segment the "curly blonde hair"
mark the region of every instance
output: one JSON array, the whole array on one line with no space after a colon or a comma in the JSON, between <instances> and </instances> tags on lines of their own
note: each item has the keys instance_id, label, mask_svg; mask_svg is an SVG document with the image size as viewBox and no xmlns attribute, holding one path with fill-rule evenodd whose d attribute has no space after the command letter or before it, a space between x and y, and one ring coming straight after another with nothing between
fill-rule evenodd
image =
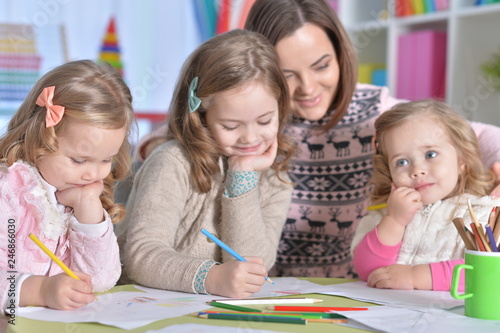
<instances>
[{"instance_id":1,"label":"curly blonde hair","mask_svg":"<svg viewBox=\"0 0 500 333\"><path fill-rule=\"evenodd\" d=\"M207 192L211 189L213 177L219 172L218 161L221 156L221 150L206 126L205 116L212 98L216 93L243 86L249 83L261 83L277 99L279 112L278 147L278 155L272 166L274 170L280 172L288 170L288 162L294 154L296 146L283 132L283 128L289 120L289 101L287 84L280 68L278 58L271 44L259 33L237 29L214 37L204 43L196 49L184 63L171 103L168 124L167 140L178 140L190 162L192 180L197 190L203 193ZM196 112L190 113L188 107L189 85L196 76L199 80L196 95L202 102L200 107Z\"/></svg>"},{"instance_id":2,"label":"curly blonde hair","mask_svg":"<svg viewBox=\"0 0 500 333\"><path fill-rule=\"evenodd\" d=\"M376 146L377 150L373 160L374 164L374 169L370 184L372 188L371 199L373 203L381 203L386 201L391 191L391 185L392 181L384 141L386 132L409 121L414 121L418 118L424 116L432 119L445 130L451 143L456 150L460 161L464 163L463 171L459 176L458 184L451 195L459 195L463 193L468 193L480 196L488 195L494 186L494 176L492 172L484 167L481 160L481 154L476 135L466 119L459 114L445 103L432 100L423 100L398 104L380 116L375 122L376 138Z\"/></svg>"},{"instance_id":3,"label":"curly blonde hair","mask_svg":"<svg viewBox=\"0 0 500 333\"><path fill-rule=\"evenodd\" d=\"M132 97L129 89L124 82L121 76L113 67L106 63L98 64L90 60L80 60L61 65L45 74L33 87L24 101L9 123L7 133L0 138L0 163L10 166L16 161L21 160L35 166L41 157L56 153L58 149L58 137L69 120L77 121L82 124L109 129L127 128L126 137L114 159L110 174L104 180L104 189L100 197L103 206L115 223L124 217L125 211L123 206L115 204L113 192L115 181L124 178L129 171L131 160L131 145L128 140L132 124L135 124L132 104ZM47 128L45 122L46 108L37 105L36 101L43 89L50 86L55 86L53 103L65 107L64 115L60 122L53 127Z\"/></svg>"}]
</instances>

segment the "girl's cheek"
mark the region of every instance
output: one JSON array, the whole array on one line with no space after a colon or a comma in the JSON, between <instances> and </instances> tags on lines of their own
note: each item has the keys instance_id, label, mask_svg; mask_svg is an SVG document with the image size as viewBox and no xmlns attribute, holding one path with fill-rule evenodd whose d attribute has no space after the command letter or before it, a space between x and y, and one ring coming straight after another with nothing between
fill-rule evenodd
<instances>
[{"instance_id":1,"label":"girl's cheek","mask_svg":"<svg viewBox=\"0 0 500 333\"><path fill-rule=\"evenodd\" d=\"M268 130L267 128L265 132L263 132L263 137L267 140L274 140L276 138L278 130L277 128L273 129L274 128L269 128Z\"/></svg>"}]
</instances>

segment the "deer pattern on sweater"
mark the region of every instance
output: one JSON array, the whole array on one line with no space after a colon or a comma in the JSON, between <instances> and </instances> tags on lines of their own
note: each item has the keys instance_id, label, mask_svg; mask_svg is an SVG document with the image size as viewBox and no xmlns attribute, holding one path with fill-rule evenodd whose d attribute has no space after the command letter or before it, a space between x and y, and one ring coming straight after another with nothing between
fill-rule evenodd
<instances>
[{"instance_id":1,"label":"deer pattern on sweater","mask_svg":"<svg viewBox=\"0 0 500 333\"><path fill-rule=\"evenodd\" d=\"M372 159L374 152L371 143L374 133L374 123L381 111L381 87L367 86L358 86L347 113L335 127L326 132L318 132L316 128L329 120L329 114L319 121L308 121L304 119L294 118L291 124L286 128L286 132L297 141L300 151L289 172L290 178L295 184L287 223L284 228L281 239L276 264L270 274L280 276L356 277L351 265L350 246L357 225L364 214L368 198L366 187L372 173Z\"/></svg>"}]
</instances>

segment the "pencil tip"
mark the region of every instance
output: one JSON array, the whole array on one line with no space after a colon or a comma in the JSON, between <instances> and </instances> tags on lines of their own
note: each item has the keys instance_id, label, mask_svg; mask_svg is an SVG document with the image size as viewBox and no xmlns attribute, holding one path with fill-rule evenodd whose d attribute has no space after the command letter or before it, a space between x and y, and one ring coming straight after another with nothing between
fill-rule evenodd
<instances>
[{"instance_id":1,"label":"pencil tip","mask_svg":"<svg viewBox=\"0 0 500 333\"><path fill-rule=\"evenodd\" d=\"M266 277L266 280L271 283L274 284L275 284L271 278L270 277Z\"/></svg>"}]
</instances>

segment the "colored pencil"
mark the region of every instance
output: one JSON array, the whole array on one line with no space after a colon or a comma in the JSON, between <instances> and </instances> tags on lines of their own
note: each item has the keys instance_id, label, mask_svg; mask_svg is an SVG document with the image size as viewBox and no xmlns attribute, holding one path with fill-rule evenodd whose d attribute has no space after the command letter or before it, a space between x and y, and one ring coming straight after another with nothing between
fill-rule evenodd
<instances>
[{"instance_id":1,"label":"colored pencil","mask_svg":"<svg viewBox=\"0 0 500 333\"><path fill-rule=\"evenodd\" d=\"M240 261L248 261L245 259L235 251L204 228L203 227L200 231L206 236L214 242L231 255L235 258ZM270 283L274 284L274 282L268 277L266 277L266 281L270 282Z\"/></svg>"},{"instance_id":2,"label":"colored pencil","mask_svg":"<svg viewBox=\"0 0 500 333\"><path fill-rule=\"evenodd\" d=\"M468 207L473 223L474 223L477 230L477 234L479 237L485 249L484 251L491 252L491 250L487 241L484 236L484 231L482 226L478 221L473 210L470 199L467 199Z\"/></svg>"},{"instance_id":3,"label":"colored pencil","mask_svg":"<svg viewBox=\"0 0 500 333\"><path fill-rule=\"evenodd\" d=\"M497 243L498 245L498 240L500 236L500 208L498 209L499 213L497 215L496 222L494 227L492 227L493 231L493 235L495 240Z\"/></svg>"},{"instance_id":4,"label":"colored pencil","mask_svg":"<svg viewBox=\"0 0 500 333\"><path fill-rule=\"evenodd\" d=\"M368 308L356 307L326 307L304 306L268 306L267 308L268 310L281 311L289 311L312 312L320 312L341 311L359 311L368 310Z\"/></svg>"},{"instance_id":5,"label":"colored pencil","mask_svg":"<svg viewBox=\"0 0 500 333\"><path fill-rule=\"evenodd\" d=\"M217 313L228 314L236 314L255 315L260 316L258 315L267 316L276 316L281 317L285 316L288 317L292 317L308 319L324 319L324 317L320 314L312 314L294 313L272 312L239 312L217 311L213 311L208 310L200 312L199 311L198 315L203 314Z\"/></svg>"},{"instance_id":6,"label":"colored pencil","mask_svg":"<svg viewBox=\"0 0 500 333\"><path fill-rule=\"evenodd\" d=\"M304 319L308 322L312 322L327 323L346 323L349 321L346 319Z\"/></svg>"},{"instance_id":7,"label":"colored pencil","mask_svg":"<svg viewBox=\"0 0 500 333\"><path fill-rule=\"evenodd\" d=\"M492 209L492 210L489 217L488 223L490 226L493 231L496 222L497 216L497 208L495 205Z\"/></svg>"},{"instance_id":8,"label":"colored pencil","mask_svg":"<svg viewBox=\"0 0 500 333\"><path fill-rule=\"evenodd\" d=\"M486 251L486 249L482 240L479 235L479 231L478 231L476 226L472 221L471 225L470 225L476 240L477 246L480 251Z\"/></svg>"},{"instance_id":9,"label":"colored pencil","mask_svg":"<svg viewBox=\"0 0 500 333\"><path fill-rule=\"evenodd\" d=\"M198 316L199 318L212 319L235 320L254 322L271 322L282 323L299 324L306 325L307 321L301 318L283 317L261 316L248 315L240 314L203 314Z\"/></svg>"},{"instance_id":10,"label":"colored pencil","mask_svg":"<svg viewBox=\"0 0 500 333\"><path fill-rule=\"evenodd\" d=\"M496 240L495 239L490 225L486 225L485 230L486 235L487 235L492 252L499 252L496 244Z\"/></svg>"},{"instance_id":11,"label":"colored pencil","mask_svg":"<svg viewBox=\"0 0 500 333\"><path fill-rule=\"evenodd\" d=\"M31 232L28 237L33 240L41 249L44 252L58 265L59 265L64 272L69 276L75 279L80 280L80 278L72 271L49 249L33 234Z\"/></svg>"},{"instance_id":12,"label":"colored pencil","mask_svg":"<svg viewBox=\"0 0 500 333\"><path fill-rule=\"evenodd\" d=\"M473 250L477 251L478 249L476 243L474 234L468 229L464 225L464 231L471 244Z\"/></svg>"},{"instance_id":13,"label":"colored pencil","mask_svg":"<svg viewBox=\"0 0 500 333\"><path fill-rule=\"evenodd\" d=\"M322 299L306 298L276 298L272 299L224 299L212 300L221 303L237 305L242 305L263 304L301 304L318 303L323 301Z\"/></svg>"},{"instance_id":14,"label":"colored pencil","mask_svg":"<svg viewBox=\"0 0 500 333\"><path fill-rule=\"evenodd\" d=\"M470 239L466 233L466 229L462 218L458 217L452 220L454 225L456 228L460 236L464 242L467 249L472 250L476 249L475 248L474 242L473 244Z\"/></svg>"},{"instance_id":15,"label":"colored pencil","mask_svg":"<svg viewBox=\"0 0 500 333\"><path fill-rule=\"evenodd\" d=\"M235 311L246 312L262 312L261 310L250 308L243 307L235 305L228 304L211 301L212 302L207 302L208 304L213 306L227 309Z\"/></svg>"},{"instance_id":16,"label":"colored pencil","mask_svg":"<svg viewBox=\"0 0 500 333\"><path fill-rule=\"evenodd\" d=\"M377 210L385 208L388 205L385 203L381 203L383 204L371 205L366 208L366 209L370 211L373 210Z\"/></svg>"}]
</instances>

